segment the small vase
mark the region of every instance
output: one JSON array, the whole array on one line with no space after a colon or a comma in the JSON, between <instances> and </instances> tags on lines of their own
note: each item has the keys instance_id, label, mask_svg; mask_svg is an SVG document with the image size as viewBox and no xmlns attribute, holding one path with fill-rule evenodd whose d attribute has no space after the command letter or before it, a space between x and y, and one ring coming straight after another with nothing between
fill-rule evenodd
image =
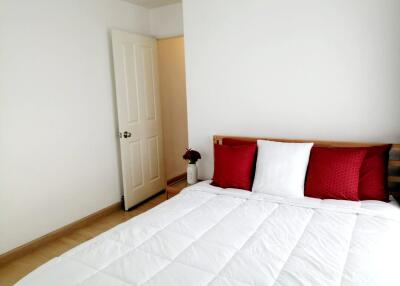
<instances>
[{"instance_id":1,"label":"small vase","mask_svg":"<svg viewBox=\"0 0 400 286\"><path fill-rule=\"evenodd\" d=\"M187 171L187 183L190 185L194 184L198 182L197 177L197 168L196 164L188 164Z\"/></svg>"}]
</instances>

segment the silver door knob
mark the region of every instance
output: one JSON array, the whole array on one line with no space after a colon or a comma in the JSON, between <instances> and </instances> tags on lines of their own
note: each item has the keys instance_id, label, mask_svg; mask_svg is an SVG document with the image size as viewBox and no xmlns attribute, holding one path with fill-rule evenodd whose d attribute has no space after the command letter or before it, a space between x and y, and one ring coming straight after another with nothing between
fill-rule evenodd
<instances>
[{"instance_id":1,"label":"silver door knob","mask_svg":"<svg viewBox=\"0 0 400 286\"><path fill-rule=\"evenodd\" d=\"M132 135L130 132L126 131L123 133L123 137L126 138L130 138Z\"/></svg>"}]
</instances>

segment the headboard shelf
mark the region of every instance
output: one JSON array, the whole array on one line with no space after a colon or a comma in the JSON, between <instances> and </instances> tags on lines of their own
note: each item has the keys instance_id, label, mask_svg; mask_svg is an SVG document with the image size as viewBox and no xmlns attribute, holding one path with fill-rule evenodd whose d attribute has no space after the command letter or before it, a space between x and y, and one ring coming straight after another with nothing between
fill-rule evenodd
<instances>
[{"instance_id":1,"label":"headboard shelf","mask_svg":"<svg viewBox=\"0 0 400 286\"><path fill-rule=\"evenodd\" d=\"M389 163L390 166L396 167L400 167L400 160L390 160Z\"/></svg>"},{"instance_id":2,"label":"headboard shelf","mask_svg":"<svg viewBox=\"0 0 400 286\"><path fill-rule=\"evenodd\" d=\"M288 139L276 138L254 137L246 137L234 136L214 135L213 138L214 143L221 143L224 138L249 141L266 140L282 142L295 143L313 142L315 146L322 147L366 147L377 146L387 144L392 144L391 151L396 151L400 152L400 144L385 143L377 142L360 142L338 141L326 141L322 140L302 139Z\"/></svg>"},{"instance_id":3,"label":"headboard shelf","mask_svg":"<svg viewBox=\"0 0 400 286\"><path fill-rule=\"evenodd\" d=\"M400 183L400 176L389 176L388 179L389 177L389 182L398 183Z\"/></svg>"}]
</instances>

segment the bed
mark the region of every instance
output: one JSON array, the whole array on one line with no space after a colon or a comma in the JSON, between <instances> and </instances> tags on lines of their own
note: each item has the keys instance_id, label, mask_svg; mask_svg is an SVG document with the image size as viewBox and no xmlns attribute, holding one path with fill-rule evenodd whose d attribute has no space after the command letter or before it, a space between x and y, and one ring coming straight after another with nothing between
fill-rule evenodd
<instances>
[{"instance_id":1,"label":"bed","mask_svg":"<svg viewBox=\"0 0 400 286\"><path fill-rule=\"evenodd\" d=\"M114 285L118 286L139 285L232 285L236 286L263 285L398 285L396 270L400 256L400 208L396 202L327 200L311 198L287 198L243 191L238 189L224 189L210 185L210 181L205 181L187 188L178 195L150 210L114 228L52 260L37 269L16 284L20 286L31 285Z\"/></svg>"}]
</instances>

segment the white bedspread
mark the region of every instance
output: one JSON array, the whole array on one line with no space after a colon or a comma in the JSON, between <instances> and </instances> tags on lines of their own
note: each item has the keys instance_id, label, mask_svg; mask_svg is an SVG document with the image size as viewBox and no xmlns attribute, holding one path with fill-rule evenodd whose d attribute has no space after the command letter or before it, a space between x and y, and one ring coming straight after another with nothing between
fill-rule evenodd
<instances>
[{"instance_id":1,"label":"white bedspread","mask_svg":"<svg viewBox=\"0 0 400 286\"><path fill-rule=\"evenodd\" d=\"M375 201L354 202L305 198L292 200L231 189L225 190L211 186L205 181L187 189L177 196L143 214L132 219L50 261L21 280L17 285L93 285L97 286L158 285L303 285L399 285L397 270L400 258L400 210L396 205Z\"/></svg>"}]
</instances>

